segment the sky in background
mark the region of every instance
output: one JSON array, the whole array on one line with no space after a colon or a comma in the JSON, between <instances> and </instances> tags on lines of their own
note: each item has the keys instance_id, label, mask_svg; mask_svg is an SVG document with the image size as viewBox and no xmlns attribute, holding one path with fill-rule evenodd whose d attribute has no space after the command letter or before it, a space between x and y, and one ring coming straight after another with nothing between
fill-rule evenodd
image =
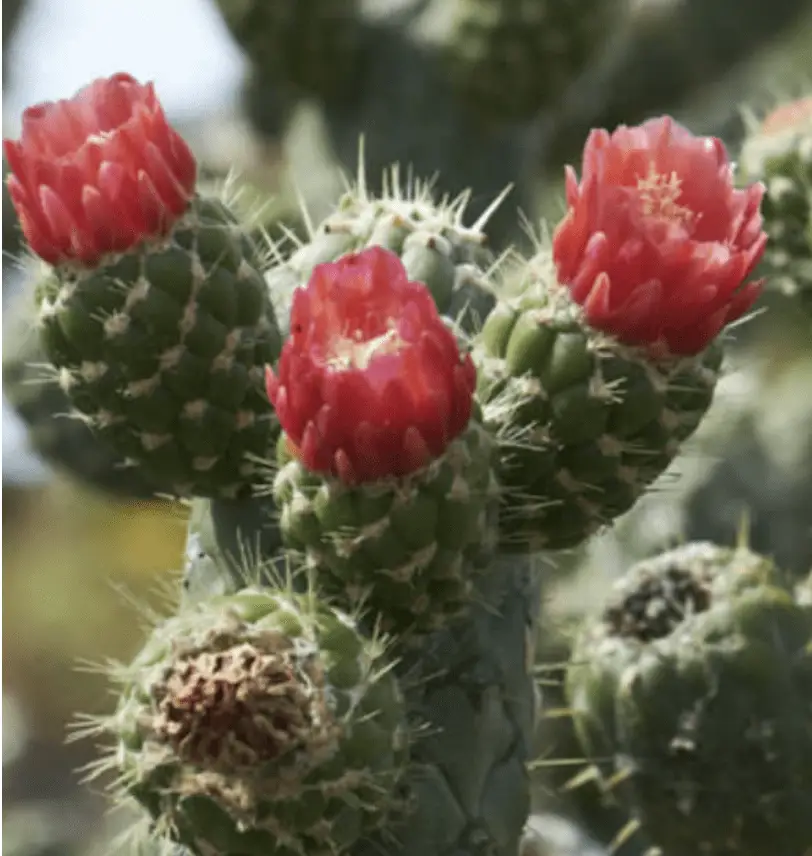
<instances>
[{"instance_id":1,"label":"sky in background","mask_svg":"<svg viewBox=\"0 0 812 856\"><path fill-rule=\"evenodd\" d=\"M228 104L238 86L244 63L236 46L231 42L211 0L28 0L30 6L22 19L9 55L13 74L4 98L4 133L14 132L13 123L27 104L69 96L92 79L125 70L141 80L154 80L165 109L175 117L184 118L208 112Z\"/></svg>"},{"instance_id":2,"label":"sky in background","mask_svg":"<svg viewBox=\"0 0 812 856\"><path fill-rule=\"evenodd\" d=\"M3 101L3 136L15 136L21 111L31 103L67 97L96 77L126 70L140 80L154 80L163 105L171 116L181 120L211 113L232 103L243 71L243 61L209 0L29 0L29 6L20 23L9 53L10 80ZM47 472L28 450L25 431L13 410L3 400L2 413L3 463L4 479L30 481L47 477Z\"/></svg>"}]
</instances>

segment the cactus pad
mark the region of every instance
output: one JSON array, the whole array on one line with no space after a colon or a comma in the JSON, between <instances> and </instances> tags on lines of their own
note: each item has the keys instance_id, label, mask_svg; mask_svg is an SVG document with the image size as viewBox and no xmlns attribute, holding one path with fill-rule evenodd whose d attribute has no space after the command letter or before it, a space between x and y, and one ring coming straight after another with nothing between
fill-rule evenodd
<instances>
[{"instance_id":1,"label":"cactus pad","mask_svg":"<svg viewBox=\"0 0 812 856\"><path fill-rule=\"evenodd\" d=\"M491 314L475 344L473 355L479 371L479 394L486 420L500 438L501 465L499 479L503 486L503 509L500 518L500 537L504 549L562 549L576 546L606 523L628 510L641 494L669 465L681 443L695 430L710 404L718 373L721 352L714 346L696 357L655 359L644 350L626 346L586 326L578 308L555 280L547 252L544 248L518 272L518 296L503 300Z\"/></svg>"},{"instance_id":2,"label":"cactus pad","mask_svg":"<svg viewBox=\"0 0 812 856\"><path fill-rule=\"evenodd\" d=\"M590 758L612 759L607 774L620 783L616 791L648 838L670 856L757 856L774 852L789 856L807 856L809 849L812 809L812 609L794 599L787 578L768 560L743 547L728 549L697 541L638 564L621 581L600 615L588 623L574 649L567 680L567 695L584 750Z\"/></svg>"},{"instance_id":3,"label":"cactus pad","mask_svg":"<svg viewBox=\"0 0 812 856\"><path fill-rule=\"evenodd\" d=\"M264 390L264 367L279 355L280 337L259 267L262 263L258 250L220 201L197 198L166 241L144 243L139 251L109 258L94 269L61 266L38 282L40 336L46 355L60 372L60 383L75 407L120 455L138 462L148 477L159 478L180 494L233 497L245 492L257 467L249 456L267 457L275 442L276 420Z\"/></svg>"},{"instance_id":4,"label":"cactus pad","mask_svg":"<svg viewBox=\"0 0 812 856\"><path fill-rule=\"evenodd\" d=\"M125 789L154 817L157 832L181 844L198 856L215 853L266 856L289 854L337 854L381 824L395 804L407 745L403 708L397 684L379 660L378 644L360 637L351 619L312 598L250 587L235 594L203 600L157 627L134 663L122 670L122 700L109 725L118 741L114 757Z\"/></svg>"}]
</instances>

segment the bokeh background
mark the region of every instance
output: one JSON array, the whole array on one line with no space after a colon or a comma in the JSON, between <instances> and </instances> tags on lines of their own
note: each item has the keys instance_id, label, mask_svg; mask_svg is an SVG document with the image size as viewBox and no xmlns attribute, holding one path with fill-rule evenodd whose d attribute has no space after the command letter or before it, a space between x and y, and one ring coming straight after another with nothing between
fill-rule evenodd
<instances>
[{"instance_id":1,"label":"bokeh background","mask_svg":"<svg viewBox=\"0 0 812 856\"><path fill-rule=\"evenodd\" d=\"M110 841L128 820L109 816L100 790L80 786L76 769L95 757L91 743L65 743L66 725L78 711L103 713L112 703L103 678L79 663L132 656L143 638L135 602L171 585L183 559L184 507L156 499L118 500L41 459L19 415L4 393L3 406L3 856L67 856L110 852ZM285 121L276 121L274 91L246 91L250 66L210 0L141 0L137 3L103 3L98 0L7 0L3 5L3 135L15 136L23 107L37 101L67 96L95 77L123 70L154 82L169 115L199 155L204 180L217 182L236 170L248 213L273 233L278 223L299 229L297 191L317 217L340 193L339 166L347 168L319 106L302 99ZM559 562L546 592L538 658L552 666L567 654L567 629L629 562L686 538L707 538L726 544L746 535L753 546L800 573L812 567L812 349L809 332L788 297L770 296L764 312L736 332L726 375L705 425L657 488L613 528L581 551ZM747 131L740 107L762 114L779 99L807 92L812 84L812 3L790 0L635 0L628 25L606 42L583 73L534 126L533 162L524 188L548 217L559 216L562 164L575 159L590 127L634 122L669 111L696 132L720 134L734 151ZM552 668L543 687L549 718L540 724L535 819L552 854L595 853L578 823L595 805L558 793L577 765L545 763L573 757L566 719L553 716L560 701ZM29 283L12 212L3 196L3 320ZM383 20L411 5L429 7L423 0L366 0L365 13ZM590 824L596 837L615 822L609 811ZM387 150L399 157L396 139ZM435 20L427 11L423 29Z\"/></svg>"}]
</instances>

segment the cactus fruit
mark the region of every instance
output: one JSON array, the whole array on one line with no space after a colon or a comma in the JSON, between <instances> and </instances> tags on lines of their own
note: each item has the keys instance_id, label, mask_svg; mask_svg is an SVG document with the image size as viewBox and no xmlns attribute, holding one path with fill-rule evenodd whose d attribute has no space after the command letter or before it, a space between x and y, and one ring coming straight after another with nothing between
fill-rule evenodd
<instances>
[{"instance_id":1,"label":"cactus fruit","mask_svg":"<svg viewBox=\"0 0 812 856\"><path fill-rule=\"evenodd\" d=\"M398 684L381 660L380 643L360 636L351 618L323 604L316 597L248 587L235 594L204 600L159 624L133 663L120 669L121 700L117 710L104 726L117 740L111 758L121 773L122 787L151 814L158 830L196 854L263 854L338 854L383 823L402 799L399 787L406 755L407 725Z\"/></svg>"},{"instance_id":2,"label":"cactus fruit","mask_svg":"<svg viewBox=\"0 0 812 856\"><path fill-rule=\"evenodd\" d=\"M325 98L342 98L351 96L362 67L363 43L358 0L217 0L217 6L232 35L246 54L249 61L261 78L277 88L294 87L304 95Z\"/></svg>"},{"instance_id":3,"label":"cactus fruit","mask_svg":"<svg viewBox=\"0 0 812 856\"><path fill-rule=\"evenodd\" d=\"M295 290L290 318L291 336L284 345L276 373L268 368L268 392L284 432L280 440L280 469L274 481L274 496L281 511L280 527L287 546L306 555L317 572L327 571L322 584L379 614L383 628L394 633L413 625L433 629L437 621L468 603L472 568L491 557L497 492L491 439L472 412L475 371L469 355L460 351L454 336L440 316L426 284L408 280L405 266L394 252L374 246L334 262L316 265L306 286Z\"/></svg>"},{"instance_id":4,"label":"cactus fruit","mask_svg":"<svg viewBox=\"0 0 812 856\"><path fill-rule=\"evenodd\" d=\"M663 472L701 420L711 401L722 354L714 340L726 324L740 317L758 296L760 282L743 283L762 256L766 240L759 219L760 185L734 191L729 163L719 140L694 137L667 117L633 128L593 132L585 147L581 184L571 168L567 174L568 211L555 230L551 249L540 241L536 256L518 266L518 296L501 302L487 320L474 349L486 422L501 436L504 509L500 521L501 542L506 549L559 549L576 546L603 524L628 510L648 485Z\"/></svg>"},{"instance_id":5,"label":"cactus fruit","mask_svg":"<svg viewBox=\"0 0 812 856\"><path fill-rule=\"evenodd\" d=\"M427 286L441 313L457 322L461 329L469 333L478 328L496 302L485 273L495 263L482 228L501 200L497 198L473 226L463 225L467 201L466 196L450 201L434 202L429 185L415 181L402 186L397 167L387 174L383 192L378 198L369 192L362 160L356 184L347 191L331 214L311 230L311 239L266 273L266 281L279 318L288 318L294 288L306 284L317 264L334 261L347 254L377 245L399 255L410 279L422 282Z\"/></svg>"},{"instance_id":6,"label":"cactus fruit","mask_svg":"<svg viewBox=\"0 0 812 856\"><path fill-rule=\"evenodd\" d=\"M623 14L624 4L615 0L451 0L455 7L453 24L443 49L457 95L475 115L490 123L526 120L545 109L556 106L566 89L592 62Z\"/></svg>"},{"instance_id":7,"label":"cactus fruit","mask_svg":"<svg viewBox=\"0 0 812 856\"><path fill-rule=\"evenodd\" d=\"M812 832L812 609L794 600L790 581L768 560L740 546L732 550L697 541L639 563L621 580L599 616L587 623L573 651L567 678L567 695L584 752L592 759L605 759L605 775L618 783L617 792L644 833L668 856L721 856L808 855Z\"/></svg>"},{"instance_id":8,"label":"cactus fruit","mask_svg":"<svg viewBox=\"0 0 812 856\"><path fill-rule=\"evenodd\" d=\"M278 356L280 337L261 273L262 259L259 250L220 201L192 195L196 167L181 138L168 127L151 85L141 86L126 74L92 83L71 100L29 109L24 116L22 140L3 144L13 173L8 183L31 249L54 266L42 277L37 289L40 335L44 351L60 373L60 383L75 407L112 446L180 494L235 496L243 491L257 467L249 456L267 457L275 440L273 412L263 391L264 366ZM55 161L51 150L66 152Z\"/></svg>"},{"instance_id":9,"label":"cactus fruit","mask_svg":"<svg viewBox=\"0 0 812 856\"><path fill-rule=\"evenodd\" d=\"M770 286L796 297L812 318L812 96L778 106L759 126L752 128L741 149L740 164L744 179L764 181L766 188L762 211L769 240L764 266Z\"/></svg>"},{"instance_id":10,"label":"cactus fruit","mask_svg":"<svg viewBox=\"0 0 812 856\"><path fill-rule=\"evenodd\" d=\"M48 371L48 364L35 329L35 310L27 293L8 310L4 321L2 375L4 396L25 424L31 448L49 465L94 489L122 499L148 499L163 491L160 482L149 480L140 468L130 464L101 438L82 420L72 415L72 406L53 373Z\"/></svg>"}]
</instances>

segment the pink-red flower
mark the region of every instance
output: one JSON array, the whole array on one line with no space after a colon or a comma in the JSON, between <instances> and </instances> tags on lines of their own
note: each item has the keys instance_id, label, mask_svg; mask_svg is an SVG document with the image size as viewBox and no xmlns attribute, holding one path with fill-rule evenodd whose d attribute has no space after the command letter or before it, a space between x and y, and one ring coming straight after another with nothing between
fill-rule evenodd
<instances>
[{"instance_id":1,"label":"pink-red flower","mask_svg":"<svg viewBox=\"0 0 812 856\"><path fill-rule=\"evenodd\" d=\"M764 188L760 183L736 190L732 168L722 141L711 137L696 137L668 116L650 120L637 127L620 127L611 135L605 130L592 130L585 147L580 184L571 166L566 171L567 212L553 236L553 254L559 281L568 287L573 300L581 306L587 323L629 345L652 346L679 356L701 352L726 325L745 314L760 293L761 281L746 282L765 251L767 236L763 230L760 209Z\"/></svg>"},{"instance_id":2,"label":"pink-red flower","mask_svg":"<svg viewBox=\"0 0 812 856\"><path fill-rule=\"evenodd\" d=\"M440 317L427 286L409 280L399 256L378 246L316 267L307 285L296 290L292 303L290 336L283 348L276 372L267 369L267 391L292 450L310 471L330 473L350 484L406 475L421 468L443 453L450 442L464 430L470 419L476 374L469 354L461 354L456 339Z\"/></svg>"},{"instance_id":3,"label":"pink-red flower","mask_svg":"<svg viewBox=\"0 0 812 856\"><path fill-rule=\"evenodd\" d=\"M196 162L187 144L168 123L152 83L141 84L128 74L121 73L92 82L69 99L38 104L24 110L20 140L4 140L3 149L10 171L8 186L25 237L32 251L51 264L75 262L91 267L107 253L126 251L145 239L165 235L187 208L196 183Z\"/></svg>"}]
</instances>

